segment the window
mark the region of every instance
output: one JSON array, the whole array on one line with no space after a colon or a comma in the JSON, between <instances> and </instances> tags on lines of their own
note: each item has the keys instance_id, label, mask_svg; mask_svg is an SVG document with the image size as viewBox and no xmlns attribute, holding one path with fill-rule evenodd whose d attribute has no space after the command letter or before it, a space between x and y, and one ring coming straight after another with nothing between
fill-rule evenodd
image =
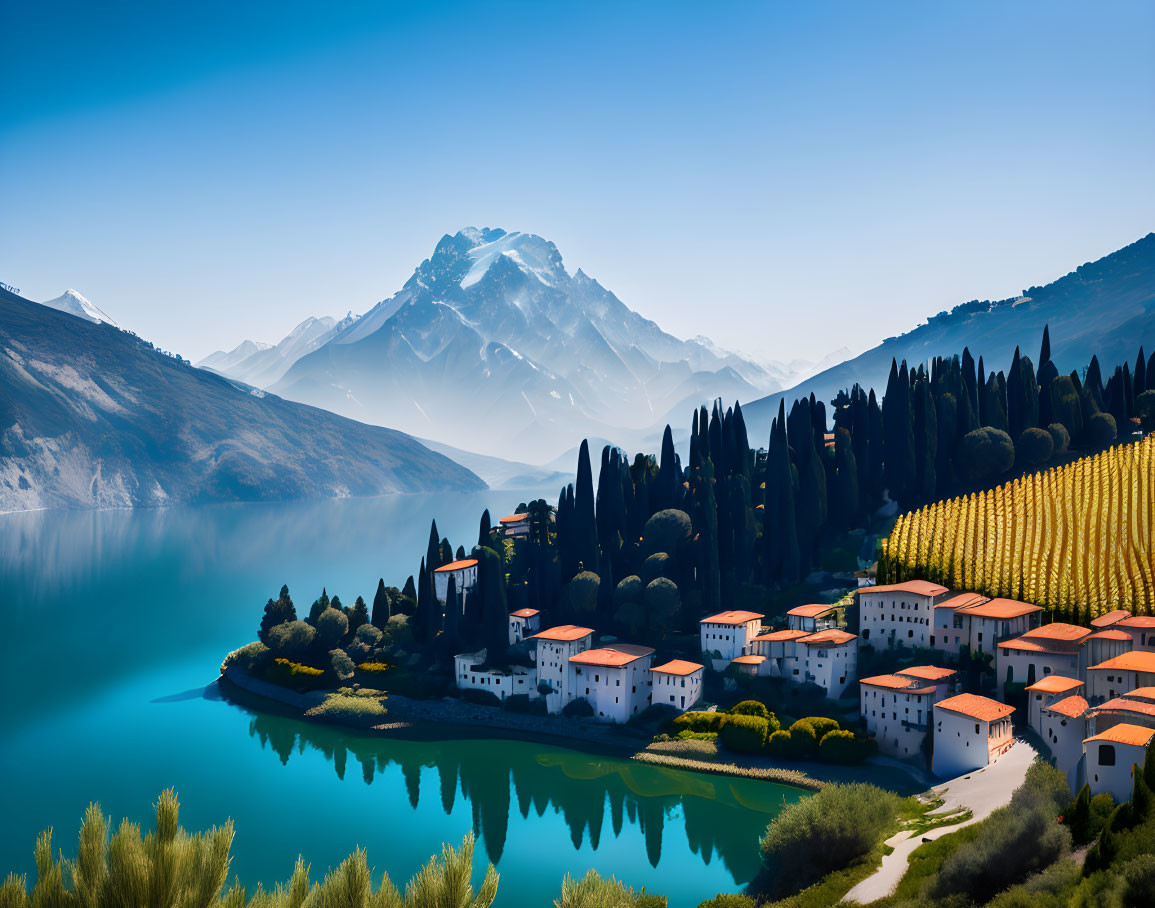
<instances>
[{"instance_id":1,"label":"window","mask_svg":"<svg viewBox=\"0 0 1155 908\"><path fill-rule=\"evenodd\" d=\"M975 723L975 733L978 734L980 733L980 727L979 723Z\"/></svg>"},{"instance_id":2,"label":"window","mask_svg":"<svg viewBox=\"0 0 1155 908\"><path fill-rule=\"evenodd\" d=\"M1113 744L1100 744L1099 747L1098 761L1100 766L1114 766L1116 761L1115 749Z\"/></svg>"}]
</instances>

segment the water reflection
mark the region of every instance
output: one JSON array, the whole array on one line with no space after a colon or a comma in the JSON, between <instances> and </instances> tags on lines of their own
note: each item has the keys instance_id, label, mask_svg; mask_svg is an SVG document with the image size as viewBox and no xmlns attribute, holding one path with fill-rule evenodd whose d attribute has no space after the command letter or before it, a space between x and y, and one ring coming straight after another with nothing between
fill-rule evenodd
<instances>
[{"instance_id":1,"label":"water reflection","mask_svg":"<svg viewBox=\"0 0 1155 908\"><path fill-rule=\"evenodd\" d=\"M399 773L414 811L440 808L448 816L460 797L471 806L473 831L480 837L491 862L500 866L513 808L525 819L552 811L563 818L575 851L586 841L595 852L610 835L617 840L627 823L644 836L647 859L657 869L668 821L681 816L689 848L708 865L716 856L739 885L751 881L758 870L757 838L781 807L802 797L798 790L768 783L689 773L540 745L489 739L425 742L365 737L243 707L251 713L249 733L284 764L309 749L323 754L340 780L361 778L365 784Z\"/></svg>"}]
</instances>

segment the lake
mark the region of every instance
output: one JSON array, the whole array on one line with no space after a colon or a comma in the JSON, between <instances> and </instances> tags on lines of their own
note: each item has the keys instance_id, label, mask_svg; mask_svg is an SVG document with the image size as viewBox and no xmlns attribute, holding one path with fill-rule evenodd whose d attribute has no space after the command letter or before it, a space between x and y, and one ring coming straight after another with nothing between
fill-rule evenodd
<instances>
[{"instance_id":1,"label":"lake","mask_svg":"<svg viewBox=\"0 0 1155 908\"><path fill-rule=\"evenodd\" d=\"M502 740L405 741L369 737L231 703L214 684L221 657L255 637L264 602L286 582L301 613L323 588L350 605L359 593L370 601L379 576L398 587L418 565L433 517L454 546L472 546L483 507L498 517L539 492L506 491L282 504L215 505L150 511L44 512L0 516L0 681L5 692L0 760L1 870L32 874L34 837L45 826L55 826L55 845L72 857L79 822L88 801L99 801L107 814L151 824L151 806L162 788L177 788L185 828L198 829L232 817L236 823L232 870L249 888L288 878L298 852L312 865L315 880L359 844L367 848L370 865L403 884L445 841L457 844L470 828L478 833L478 870L488 855L502 875L497 906L542 908L558 896L564 873L583 874L588 867L669 896L671 908L690 907L720 891L737 891L758 872L758 838L772 816L803 792L768 783L674 771L548 745Z\"/></svg>"}]
</instances>

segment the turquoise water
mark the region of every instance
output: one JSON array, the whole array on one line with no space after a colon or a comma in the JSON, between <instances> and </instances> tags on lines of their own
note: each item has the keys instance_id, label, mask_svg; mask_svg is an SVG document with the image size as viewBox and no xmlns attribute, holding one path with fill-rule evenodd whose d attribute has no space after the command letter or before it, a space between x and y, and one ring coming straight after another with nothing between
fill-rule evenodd
<instances>
[{"instance_id":1,"label":"turquoise water","mask_svg":"<svg viewBox=\"0 0 1155 908\"><path fill-rule=\"evenodd\" d=\"M299 852L320 876L359 844L367 848L371 865L403 882L446 841L457 842L471 828L501 875L498 906L549 906L566 871L581 874L589 867L668 895L672 908L694 905L719 891L738 891L758 870L757 838L771 817L800 792L772 784L671 771L549 746L500 740L422 742L375 739L229 703L213 682L223 653L253 639L264 601L287 582L300 610L326 587L348 604L359 594L370 598L379 576L399 586L424 548L432 515L455 547L475 539L477 515L487 505L502 513L530 494L487 492L280 505L221 505L158 511L50 512L0 516L0 682L5 693L0 754L0 869L32 874L33 839L44 826L56 827L56 845L71 855L80 818L89 800L98 800L108 814L148 823L156 794L166 786L178 789L186 829L236 820L232 870L247 886L286 879Z\"/></svg>"}]
</instances>

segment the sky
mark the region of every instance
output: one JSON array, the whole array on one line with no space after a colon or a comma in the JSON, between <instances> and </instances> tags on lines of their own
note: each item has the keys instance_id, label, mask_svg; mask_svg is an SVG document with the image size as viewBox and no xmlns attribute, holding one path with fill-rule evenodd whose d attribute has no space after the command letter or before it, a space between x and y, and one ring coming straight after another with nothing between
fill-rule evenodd
<instances>
[{"instance_id":1,"label":"sky","mask_svg":"<svg viewBox=\"0 0 1155 908\"><path fill-rule=\"evenodd\" d=\"M0 280L41 301L74 287L127 328L193 360L248 338L273 342L309 315L360 313L396 291L444 235L471 224L537 233L555 242L571 272L580 267L636 310L682 338L704 333L718 343L767 360L817 359L842 346L858 353L963 301L1014 296L1155 230L1155 5L1148 2L736 3L277 3L0 1Z\"/></svg>"}]
</instances>

